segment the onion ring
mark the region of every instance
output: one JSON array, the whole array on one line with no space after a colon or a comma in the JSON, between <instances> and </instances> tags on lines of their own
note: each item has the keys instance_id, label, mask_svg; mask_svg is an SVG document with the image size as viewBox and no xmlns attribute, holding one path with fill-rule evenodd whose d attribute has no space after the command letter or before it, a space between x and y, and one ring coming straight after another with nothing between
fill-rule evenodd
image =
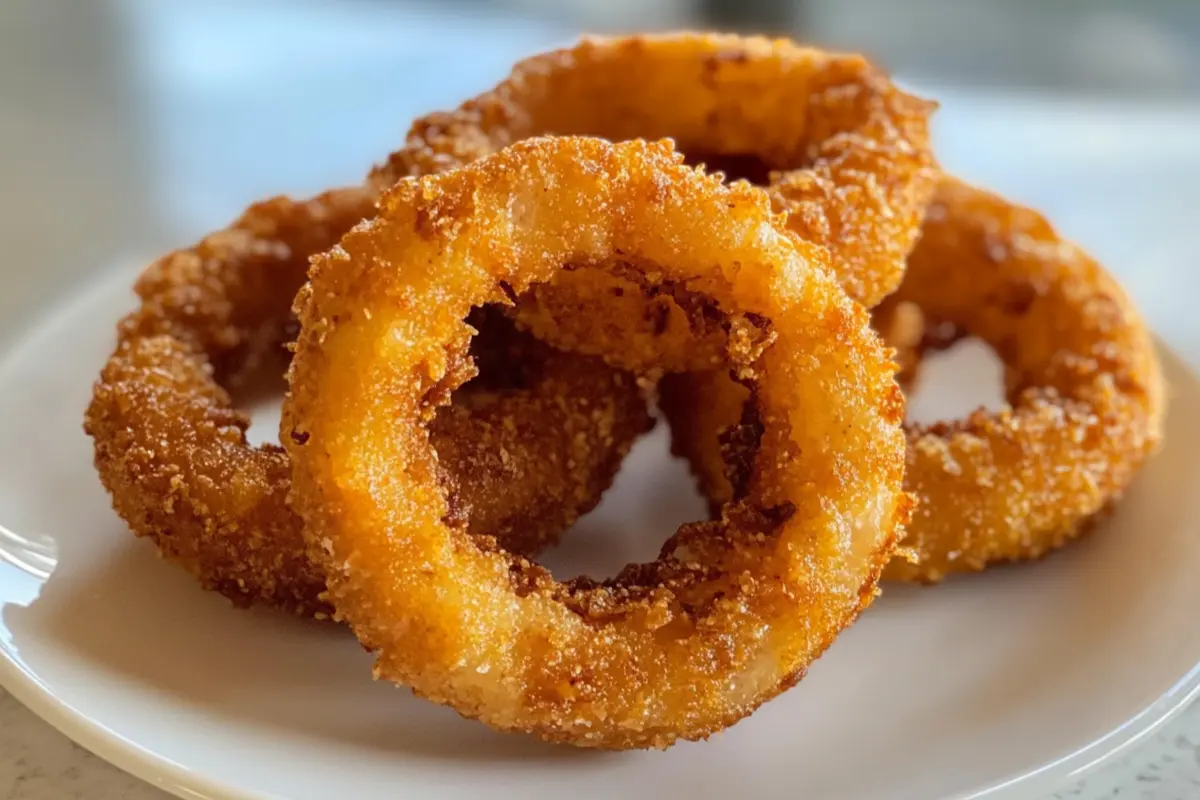
<instances>
[{"instance_id":1,"label":"onion ring","mask_svg":"<svg viewBox=\"0 0 1200 800\"><path fill-rule=\"evenodd\" d=\"M96 466L117 510L137 535L151 537L162 554L183 564L205 587L217 590L239 605L263 604L307 615L326 615L323 573L306 555L300 520L286 504L291 465L279 446L249 447L245 435L250 420L236 409L229 392L267 374L282 376L294 294L305 281L309 254L330 248L357 222L374 214L375 191L349 188L297 203L280 197L252 207L229 228L154 263L137 282L142 306L120 323L118 347L103 372L86 415L85 428L94 440ZM636 380L591 358L558 353L514 330L511 321L483 316L477 352L484 375L463 388L431 425L457 514L470 518L472 533L499 538L507 548L530 553L548 543L597 502L635 438L646 430L650 421Z\"/></svg>"},{"instance_id":2,"label":"onion ring","mask_svg":"<svg viewBox=\"0 0 1200 800\"><path fill-rule=\"evenodd\" d=\"M668 142L611 144L596 138L529 139L454 171L400 182L381 199L379 217L345 236L340 247L317 259L296 303L301 326L280 433L293 461L292 503L303 518L312 549L325 566L333 605L377 659L374 673L496 728L530 732L548 740L601 748L664 747L681 738L694 740L733 723L799 679L808 666L875 596L875 577L892 554L911 501L902 491L902 404L883 346L868 329L866 313L826 274L827 252L784 231L765 194L743 183L728 186L686 166ZM631 565L611 581L556 581L539 565L503 551L482 550L445 519L449 510L424 422L454 384L472 332L463 320L476 304L512 301L533 284L555 279L570 262L637 271L649 285L705 297L728 320L729 361L754 388L760 435L747 494L718 521L681 527L653 564Z\"/></svg>"},{"instance_id":3,"label":"onion ring","mask_svg":"<svg viewBox=\"0 0 1200 800\"><path fill-rule=\"evenodd\" d=\"M829 247L836 272L850 296L871 308L896 289L938 176L929 142L928 120L935 104L903 92L862 56L827 53L780 39L685 33L611 39L586 39L573 48L545 53L518 63L506 81L449 113L432 114L414 123L405 147L374 173L376 180L389 185L400 177L425 175L463 164L521 139L546 134L587 134L613 140L675 138L680 150L704 161L755 160L766 166L758 171L777 210L789 212L788 226L802 238ZM551 344L579 352L603 352L618 366L644 371L650 362L665 370L698 369L722 363L721 328L703 307L660 294L647 299L635 276L580 270L529 294L518 309L520 323ZM680 361L663 360L665 351L675 353Z\"/></svg>"},{"instance_id":4,"label":"onion ring","mask_svg":"<svg viewBox=\"0 0 1200 800\"><path fill-rule=\"evenodd\" d=\"M936 331L928 325L924 314L915 303L901 300L894 294L872 309L872 326L879 334L885 343L895 351L894 359L897 366L896 378L901 387L907 389L915 385L925 353L930 350L941 349L942 343L932 338Z\"/></svg>"},{"instance_id":5,"label":"onion ring","mask_svg":"<svg viewBox=\"0 0 1200 800\"><path fill-rule=\"evenodd\" d=\"M1042 215L948 178L939 189L895 302L916 304L924 314L992 344L1006 364L1009 409L993 413L978 411L957 422L909 426L906 487L920 502L904 545L909 555L890 564L884 578L936 583L950 572L979 571L994 562L1036 559L1085 531L1090 520L1119 498L1160 439L1165 400L1160 367L1151 335L1119 284L1080 248L1062 240ZM692 463L702 490L714 506L736 496L737 475L723 465L742 446L739 420L747 392L723 374L713 371L666 377L660 387L660 404L672 426L673 449Z\"/></svg>"}]
</instances>

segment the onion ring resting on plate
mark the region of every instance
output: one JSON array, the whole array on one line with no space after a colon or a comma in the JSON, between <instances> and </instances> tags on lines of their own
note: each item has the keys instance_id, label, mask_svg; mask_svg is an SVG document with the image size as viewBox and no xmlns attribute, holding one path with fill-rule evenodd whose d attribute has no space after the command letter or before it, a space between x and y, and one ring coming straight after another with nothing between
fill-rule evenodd
<instances>
[{"instance_id":1,"label":"onion ring resting on plate","mask_svg":"<svg viewBox=\"0 0 1200 800\"><path fill-rule=\"evenodd\" d=\"M328 577L331 601L365 646L377 654L375 673L499 729L527 731L549 740L601 748L664 747L680 738L697 739L738 720L791 684L874 597L876 577L893 552L911 501L900 489L903 468L902 401L887 355L860 306L850 301L825 270L827 252L784 231L765 194L743 182L729 186L684 165L668 142L611 144L596 138L529 139L453 172L402 181L382 197L379 217L347 234L338 248L317 259L297 302L301 326L280 433L294 462L292 501ZM449 509L424 421L458 381L472 331L463 321L474 305L507 301L562 274L564 264L583 264L635 273L658 290L685 292L709 304L728 326L728 362L754 389L758 443L747 451L748 490L718 521L683 526L653 563L629 566L612 581L555 581L541 566L506 552L482 549L446 520Z\"/></svg>"},{"instance_id":2,"label":"onion ring resting on plate","mask_svg":"<svg viewBox=\"0 0 1200 800\"><path fill-rule=\"evenodd\" d=\"M958 422L909 426L906 487L919 498L904 546L912 559L898 558L889 566L884 578L936 582L951 572L981 570L992 562L1034 559L1061 546L1121 495L1160 439L1165 397L1153 339L1120 285L1080 248L1061 239L1042 215L948 178L939 189L895 302L914 304L933 320L950 324L992 345L1006 364L1006 390L1012 408L994 413L978 411ZM661 386L661 405L672 426L674 450L692 463L702 490L714 506L737 496L737 476L724 465L742 445L740 418L747 392L720 372L667 376Z\"/></svg>"},{"instance_id":3,"label":"onion ring resting on plate","mask_svg":"<svg viewBox=\"0 0 1200 800\"><path fill-rule=\"evenodd\" d=\"M229 228L156 262L137 281L141 306L120 324L118 345L95 388L84 426L94 440L96 466L117 510L136 534L153 538L161 553L185 565L202 583L241 604L259 603L305 614L325 614L323 573L306 556L300 520L285 503L291 477L287 455L279 446L250 447L245 438L250 419L236 409L228 390L264 376L282 376L295 292L305 281L309 255L332 247L350 227L374 213L375 191L347 188L300 203L278 198L253 206ZM472 320L485 329L474 352L484 374L457 394L430 426L457 514L470 517L472 533L497 537L508 547L529 553L548 543L597 502L632 443L650 423L636 379L593 358L558 353L514 329L511 321L487 312Z\"/></svg>"},{"instance_id":4,"label":"onion ring resting on plate","mask_svg":"<svg viewBox=\"0 0 1200 800\"><path fill-rule=\"evenodd\" d=\"M614 140L674 138L680 150L709 167L753 160L776 209L789 212L787 225L803 238L830 248L832 264L849 295L871 308L896 289L938 177L927 133L933 104L899 90L884 73L859 55L832 54L779 39L685 33L612 39L588 39L573 48L537 55L517 64L506 81L451 112L430 115L414 124L407 142L374 176L384 183L456 167L519 140L545 134L582 134ZM703 304L650 291L635 275L580 269L523 297L517 319L540 338L567 349L603 353L614 363L627 368L698 369L721 362L721 327ZM673 352L678 361L663 360L664 352ZM619 334L624 344L608 341Z\"/></svg>"}]
</instances>

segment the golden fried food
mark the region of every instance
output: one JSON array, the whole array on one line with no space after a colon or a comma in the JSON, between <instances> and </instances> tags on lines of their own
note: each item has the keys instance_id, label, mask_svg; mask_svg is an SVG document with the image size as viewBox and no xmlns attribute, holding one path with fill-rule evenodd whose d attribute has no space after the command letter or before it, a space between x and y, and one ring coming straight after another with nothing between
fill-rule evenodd
<instances>
[{"instance_id":1,"label":"golden fried food","mask_svg":"<svg viewBox=\"0 0 1200 800\"><path fill-rule=\"evenodd\" d=\"M513 322L492 306L474 311L468 321L478 332L471 342L470 355L479 374L452 394L452 404L440 407L429 428L451 504L451 520L465 525L474 537L489 537L511 552L530 556L553 544L582 515L593 509L613 480L634 442L654 424L634 375L609 367L601 359L557 351L514 327Z\"/></svg>"},{"instance_id":2,"label":"golden fried food","mask_svg":"<svg viewBox=\"0 0 1200 800\"><path fill-rule=\"evenodd\" d=\"M661 747L721 730L789 686L874 597L877 576L891 556L912 499L900 490L903 469L902 402L885 350L868 328L867 314L827 275L827 251L786 233L764 193L743 183L728 186L683 164L668 142L612 144L595 138L530 139L454 171L401 182L382 197L378 218L346 235L339 247L318 258L296 304L301 326L280 433L293 461L292 503L303 518L313 553L326 568L331 601L365 646L376 653L375 674L496 728L530 732L548 740L605 748ZM555 581L541 566L508 552L482 548L446 520L451 509L426 432L429 414L462 379L472 329L463 321L474 306L511 301L579 261L619 270L636 263L648 284L717 300L730 329L728 363L754 390L758 445L745 451L747 490L717 521L681 527L654 563L630 565L615 579Z\"/></svg>"},{"instance_id":3,"label":"golden fried food","mask_svg":"<svg viewBox=\"0 0 1200 800\"><path fill-rule=\"evenodd\" d=\"M933 332L927 324L924 314L915 303L900 300L894 295L871 310L872 327L879 333L885 344L893 349L897 370L896 379L902 387L907 388L915 384L924 355L927 351L936 347L931 338Z\"/></svg>"},{"instance_id":4,"label":"golden fried food","mask_svg":"<svg viewBox=\"0 0 1200 800\"><path fill-rule=\"evenodd\" d=\"M283 375L286 342L295 329L290 304L305 279L310 254L331 248L350 227L374 213L375 191L351 189L327 193L304 203L278 198L253 206L229 228L154 263L137 282L141 306L120 324L118 346L97 383L84 426L94 440L96 466L119 514L139 536L150 537L165 556L181 563L205 585L244 605L257 603L306 614L326 614L324 575L306 555L300 520L286 504L291 465L279 446L250 447L245 437L250 419L238 409L229 391L267 375ZM483 375L462 388L429 426L452 502L451 515L469 519L472 534L497 538L509 548L528 553L546 544L596 503L634 440L650 423L636 379L595 359L558 353L515 330L510 320L485 312L472 320L484 328L474 353Z\"/></svg>"},{"instance_id":5,"label":"golden fried food","mask_svg":"<svg viewBox=\"0 0 1200 800\"><path fill-rule=\"evenodd\" d=\"M538 55L518 63L506 81L448 113L433 114L415 122L406 144L374 176L381 184L456 167L521 139L544 134L595 135L614 141L671 137L690 159L747 175L766 186L776 210L789 212L787 226L803 239L829 247L839 279L851 297L872 307L896 288L938 178L927 132L933 104L902 91L862 56L827 53L780 39L684 33L611 39L587 39L575 47ZM518 308L518 320L540 338L572 351L602 353L619 366L645 371L649 363L668 370L705 368L721 363L725 332L711 306L685 294L648 290L636 264L616 273L573 262L560 280L529 292ZM679 361L662 358L670 351Z\"/></svg>"},{"instance_id":6,"label":"golden fried food","mask_svg":"<svg viewBox=\"0 0 1200 800\"><path fill-rule=\"evenodd\" d=\"M1165 398L1154 341L1125 293L1107 272L1080 248L1061 239L1042 215L947 178L929 211L922 235L909 260L908 274L893 302L913 304L929 317L991 344L1006 363L1009 409L994 413L977 411L961 421L909 426L906 487L920 502L904 545L910 556L889 564L885 578L934 582L953 572L981 570L992 562L1033 559L1055 549L1085 530L1089 520L1119 498L1161 437ZM662 407L672 426L674 450L692 463L703 491L714 505L738 496L737 480L725 466L742 446L741 415L747 392L723 373L712 371L667 377L660 387Z\"/></svg>"}]
</instances>

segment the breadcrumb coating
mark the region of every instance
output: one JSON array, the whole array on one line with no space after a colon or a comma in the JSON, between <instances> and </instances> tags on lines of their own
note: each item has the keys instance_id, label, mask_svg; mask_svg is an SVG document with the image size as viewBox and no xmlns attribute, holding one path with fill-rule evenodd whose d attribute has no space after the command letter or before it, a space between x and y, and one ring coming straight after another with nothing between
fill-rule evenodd
<instances>
[{"instance_id":1,"label":"breadcrumb coating","mask_svg":"<svg viewBox=\"0 0 1200 800\"><path fill-rule=\"evenodd\" d=\"M402 181L381 199L381 214L317 260L297 303L301 326L280 435L293 460L292 502L303 518L314 556L325 565L333 604L377 660L374 673L498 729L529 732L548 740L599 748L666 747L678 739L698 739L731 724L800 679L809 665L875 596L877 576L893 553L912 502L903 490L903 404L887 351L869 328L867 313L827 274L828 252L787 233L765 193L744 183L730 185L686 166L668 142L612 144L599 139L567 137L526 140L453 171ZM566 264L639 275L654 290L710 300L725 317L728 363L755 391L756 446L746 459L747 492L716 521L682 526L652 563L629 566L612 581L556 581L538 564L509 552L482 548L446 521L450 506L428 439L428 413L454 386L473 331L462 321L472 306L518 300L531 286L559 279Z\"/></svg>"},{"instance_id":2,"label":"breadcrumb coating","mask_svg":"<svg viewBox=\"0 0 1200 800\"><path fill-rule=\"evenodd\" d=\"M152 264L136 283L141 306L120 323L117 347L96 385L84 426L94 441L96 467L117 511L137 535L152 539L164 556L182 564L207 588L219 591L239 605L262 604L305 615L327 615L324 574L306 555L300 520L285 502L291 484L289 458L279 445L249 446L245 436L249 421L230 392L286 369L285 343L296 331L290 305L307 274L309 255L331 248L354 224L374 214L375 191L349 188L297 203L280 197L253 206L233 225ZM458 518L469 531L520 552L536 552L597 503L631 444L650 424L643 395L633 376L606 366L597 359L558 353L515 330L511 322L493 312L472 317L483 330L473 352L484 374L462 388L432 422L431 434ZM463 376L474 374L475 365L466 363Z\"/></svg>"},{"instance_id":3,"label":"breadcrumb coating","mask_svg":"<svg viewBox=\"0 0 1200 800\"><path fill-rule=\"evenodd\" d=\"M1161 439L1166 396L1152 336L1120 285L1080 247L1062 240L1042 215L947 177L929 211L922 235L909 260L909 271L892 303L914 305L939 326L945 324L989 343L1005 362L1009 408L996 412L978 411L956 422L909 426L905 486L919 501L904 544L905 557L894 560L885 573L887 579L936 582L951 572L980 571L993 562L1031 560L1058 548L1087 529L1089 521L1117 501ZM746 391L722 373L712 372L668 376L660 387L660 403L672 427L674 451L690 461L710 502L719 505L737 494L726 465L740 447L738 432Z\"/></svg>"},{"instance_id":4,"label":"breadcrumb coating","mask_svg":"<svg viewBox=\"0 0 1200 800\"><path fill-rule=\"evenodd\" d=\"M766 187L776 211L788 212L787 227L802 238L829 248L832 267L849 295L871 308L896 289L939 175L930 145L928 123L935 104L900 90L885 73L861 56L825 52L782 39L711 34L675 33L614 38L587 38L574 47L533 56L517 64L504 82L450 112L431 114L414 123L405 146L376 171L375 179L388 185L400 177L428 174L459 166L529 136L579 134L612 140L673 138L679 150L712 168L734 168ZM645 372L650 365L630 362L630 354L654 352L656 370L701 369L722 363L722 331L710 309L658 292L647 298L636 279L592 270L568 274L527 294L516 311L520 323L541 338L573 352L604 353L617 365ZM676 353L678 363L660 358L665 352ZM608 321L618 307L621 326ZM660 339L664 347L647 346Z\"/></svg>"}]
</instances>

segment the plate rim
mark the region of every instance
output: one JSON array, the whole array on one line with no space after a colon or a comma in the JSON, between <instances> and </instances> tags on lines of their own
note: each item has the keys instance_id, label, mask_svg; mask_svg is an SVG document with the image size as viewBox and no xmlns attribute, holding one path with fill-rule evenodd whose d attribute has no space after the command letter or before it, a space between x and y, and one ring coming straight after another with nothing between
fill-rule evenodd
<instances>
[{"instance_id":1,"label":"plate rim","mask_svg":"<svg viewBox=\"0 0 1200 800\"><path fill-rule=\"evenodd\" d=\"M184 800L283 800L232 786L206 774L190 770L118 734L70 704L63 701L12 653L8 640L0 643L0 686L37 717L86 751L128 774L152 786Z\"/></svg>"},{"instance_id":2,"label":"plate rim","mask_svg":"<svg viewBox=\"0 0 1200 800\"><path fill-rule=\"evenodd\" d=\"M188 800L284 800L276 795L265 794L233 785L212 776L189 769L122 736L59 697L22 660L7 636L0 634L0 685L29 711L82 748L128 774L174 796ZM1071 752L984 785L944 797L940 800L996 800L1033 789L1049 792L1097 771L1180 715L1200 697L1200 659L1158 698L1116 727ZM1172 361L1189 376L1200 392L1200 377L1187 360L1155 334L1154 341L1161 358Z\"/></svg>"}]
</instances>

